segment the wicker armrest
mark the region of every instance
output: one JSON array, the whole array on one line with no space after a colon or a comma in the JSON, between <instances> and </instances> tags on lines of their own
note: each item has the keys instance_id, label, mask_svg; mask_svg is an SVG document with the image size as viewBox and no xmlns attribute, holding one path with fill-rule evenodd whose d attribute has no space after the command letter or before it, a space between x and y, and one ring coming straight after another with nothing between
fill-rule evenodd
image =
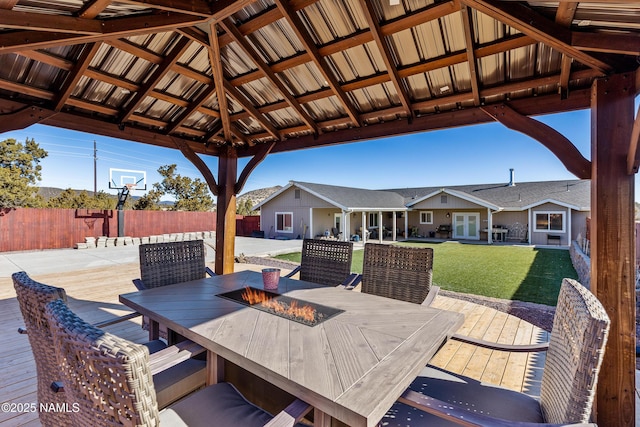
<instances>
[{"instance_id":1,"label":"wicker armrest","mask_svg":"<svg viewBox=\"0 0 640 427\"><path fill-rule=\"evenodd\" d=\"M271 421L264 425L264 427L292 427L304 417L313 407L300 399L297 399L289 405L282 411L275 416Z\"/></svg>"},{"instance_id":2,"label":"wicker armrest","mask_svg":"<svg viewBox=\"0 0 640 427\"><path fill-rule=\"evenodd\" d=\"M344 289L349 290L353 290L362 280L362 276L363 275L355 273L351 273L340 286L344 287Z\"/></svg>"},{"instance_id":3,"label":"wicker armrest","mask_svg":"<svg viewBox=\"0 0 640 427\"><path fill-rule=\"evenodd\" d=\"M216 276L216 273L209 267L205 267L205 270L207 274L211 277Z\"/></svg>"},{"instance_id":4,"label":"wicker armrest","mask_svg":"<svg viewBox=\"0 0 640 427\"><path fill-rule=\"evenodd\" d=\"M111 325L130 320L137 317L141 316L141 314L137 312L133 312L119 317L95 323L92 325L98 328L103 328ZM18 327L18 334L28 334L28 330L23 327Z\"/></svg>"},{"instance_id":5,"label":"wicker armrest","mask_svg":"<svg viewBox=\"0 0 640 427\"><path fill-rule=\"evenodd\" d=\"M153 376L154 375L171 367L202 353L206 350L201 346L191 341L186 340L151 354L149 355L150 370Z\"/></svg>"},{"instance_id":6,"label":"wicker armrest","mask_svg":"<svg viewBox=\"0 0 640 427\"><path fill-rule=\"evenodd\" d=\"M433 302L439 293L440 287L435 285L431 285L429 289L429 291L424 301L423 301L421 305L426 306L430 306Z\"/></svg>"},{"instance_id":7,"label":"wicker armrest","mask_svg":"<svg viewBox=\"0 0 640 427\"><path fill-rule=\"evenodd\" d=\"M291 277L300 271L301 267L302 266L297 266L296 268L286 275L283 277L289 278Z\"/></svg>"},{"instance_id":8,"label":"wicker armrest","mask_svg":"<svg viewBox=\"0 0 640 427\"><path fill-rule=\"evenodd\" d=\"M136 286L137 290L145 290L146 288L143 281L142 280L138 278L139 279L133 279L132 281L135 286Z\"/></svg>"},{"instance_id":9,"label":"wicker armrest","mask_svg":"<svg viewBox=\"0 0 640 427\"><path fill-rule=\"evenodd\" d=\"M407 389L398 400L400 402L449 421L464 426L509 427L538 427L542 426L553 427L597 427L597 424L588 423L566 424L535 423L531 422L519 422L494 418L483 414L479 412L474 412L459 406L427 396L409 389Z\"/></svg>"},{"instance_id":10,"label":"wicker armrest","mask_svg":"<svg viewBox=\"0 0 640 427\"><path fill-rule=\"evenodd\" d=\"M511 345L492 342L482 340L458 334L455 334L450 338L455 340L485 348L495 350L511 352L536 352L547 351L549 346L549 342L535 344L523 345Z\"/></svg>"}]
</instances>

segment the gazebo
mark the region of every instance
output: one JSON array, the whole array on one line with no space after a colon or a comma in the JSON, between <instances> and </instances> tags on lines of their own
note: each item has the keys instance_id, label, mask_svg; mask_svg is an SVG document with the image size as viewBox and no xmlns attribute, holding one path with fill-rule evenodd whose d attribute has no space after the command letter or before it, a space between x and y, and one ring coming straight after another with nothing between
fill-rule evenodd
<instances>
[{"instance_id":1,"label":"gazebo","mask_svg":"<svg viewBox=\"0 0 640 427\"><path fill-rule=\"evenodd\" d=\"M236 198L253 169L270 153L288 151L495 121L544 143L577 178L592 179L591 257L591 287L612 318L612 328L598 386L597 419L603 425L634 426L635 314L634 176L640 165L640 114L635 114L634 101L640 90L640 4L636 1L619 1L373 0L0 0L0 133L38 123L177 149L199 169L217 199L216 273L233 272ZM584 158L569 140L532 116L591 108L591 160ZM217 177L206 165L201 156L218 157ZM238 158L251 158L242 171L238 171Z\"/></svg>"}]
</instances>

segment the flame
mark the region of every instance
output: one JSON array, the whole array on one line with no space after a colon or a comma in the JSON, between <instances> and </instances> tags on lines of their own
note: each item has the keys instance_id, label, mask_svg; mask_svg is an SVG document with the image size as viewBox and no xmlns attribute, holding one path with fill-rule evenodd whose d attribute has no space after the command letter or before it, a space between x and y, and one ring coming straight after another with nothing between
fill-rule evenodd
<instances>
[{"instance_id":1,"label":"flame","mask_svg":"<svg viewBox=\"0 0 640 427\"><path fill-rule=\"evenodd\" d=\"M268 295L264 291L252 289L247 286L241 296L241 297L251 305L259 304L263 307L273 311L277 314L282 316L286 316L290 318L298 318L310 322L314 322L316 315L316 309L307 304L300 306L298 302L294 300L289 304L279 301L277 301Z\"/></svg>"}]
</instances>

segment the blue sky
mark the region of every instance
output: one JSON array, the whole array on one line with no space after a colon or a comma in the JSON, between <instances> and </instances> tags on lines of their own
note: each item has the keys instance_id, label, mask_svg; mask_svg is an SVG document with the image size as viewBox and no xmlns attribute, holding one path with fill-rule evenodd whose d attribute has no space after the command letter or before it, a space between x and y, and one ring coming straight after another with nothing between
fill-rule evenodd
<instances>
[{"instance_id":1,"label":"blue sky","mask_svg":"<svg viewBox=\"0 0 640 427\"><path fill-rule=\"evenodd\" d=\"M514 168L516 181L539 181L565 179L575 179L551 152L538 142L520 133L510 130L498 123L491 123L390 138L269 155L251 174L243 191L278 185L285 185L291 180L360 187L372 189L508 182L510 168ZM32 138L50 154L42 163L42 186L93 190L93 141L97 143L97 189L115 194L115 190L108 190L109 168L144 170L147 174L148 187L161 180L156 170L161 166L174 163L178 164L177 173L194 178L201 178L199 172L179 151L40 125L35 125L23 130L0 134L0 139L13 138L23 142L27 137ZM590 159L590 110L583 111L536 117L569 138L586 158ZM213 172L217 177L217 158L202 157ZM240 172L249 159L239 159ZM637 183L636 200L640 200Z\"/></svg>"}]
</instances>

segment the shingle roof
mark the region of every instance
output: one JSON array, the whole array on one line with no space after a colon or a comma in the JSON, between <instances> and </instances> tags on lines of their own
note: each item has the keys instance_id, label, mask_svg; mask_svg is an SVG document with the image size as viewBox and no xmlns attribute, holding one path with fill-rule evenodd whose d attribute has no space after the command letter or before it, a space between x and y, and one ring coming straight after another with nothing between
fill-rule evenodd
<instances>
[{"instance_id":1,"label":"shingle roof","mask_svg":"<svg viewBox=\"0 0 640 427\"><path fill-rule=\"evenodd\" d=\"M290 185L263 202L260 206L291 186L296 186L317 196L345 210L403 210L412 206L431 195L443 192L459 196L467 195L469 200L474 200L506 210L523 210L549 201L569 206L578 210L590 210L590 180L560 180L558 181L522 182L512 186L503 183L499 184L487 184L429 187L420 187L396 189L374 190L296 181L291 181Z\"/></svg>"}]
</instances>

